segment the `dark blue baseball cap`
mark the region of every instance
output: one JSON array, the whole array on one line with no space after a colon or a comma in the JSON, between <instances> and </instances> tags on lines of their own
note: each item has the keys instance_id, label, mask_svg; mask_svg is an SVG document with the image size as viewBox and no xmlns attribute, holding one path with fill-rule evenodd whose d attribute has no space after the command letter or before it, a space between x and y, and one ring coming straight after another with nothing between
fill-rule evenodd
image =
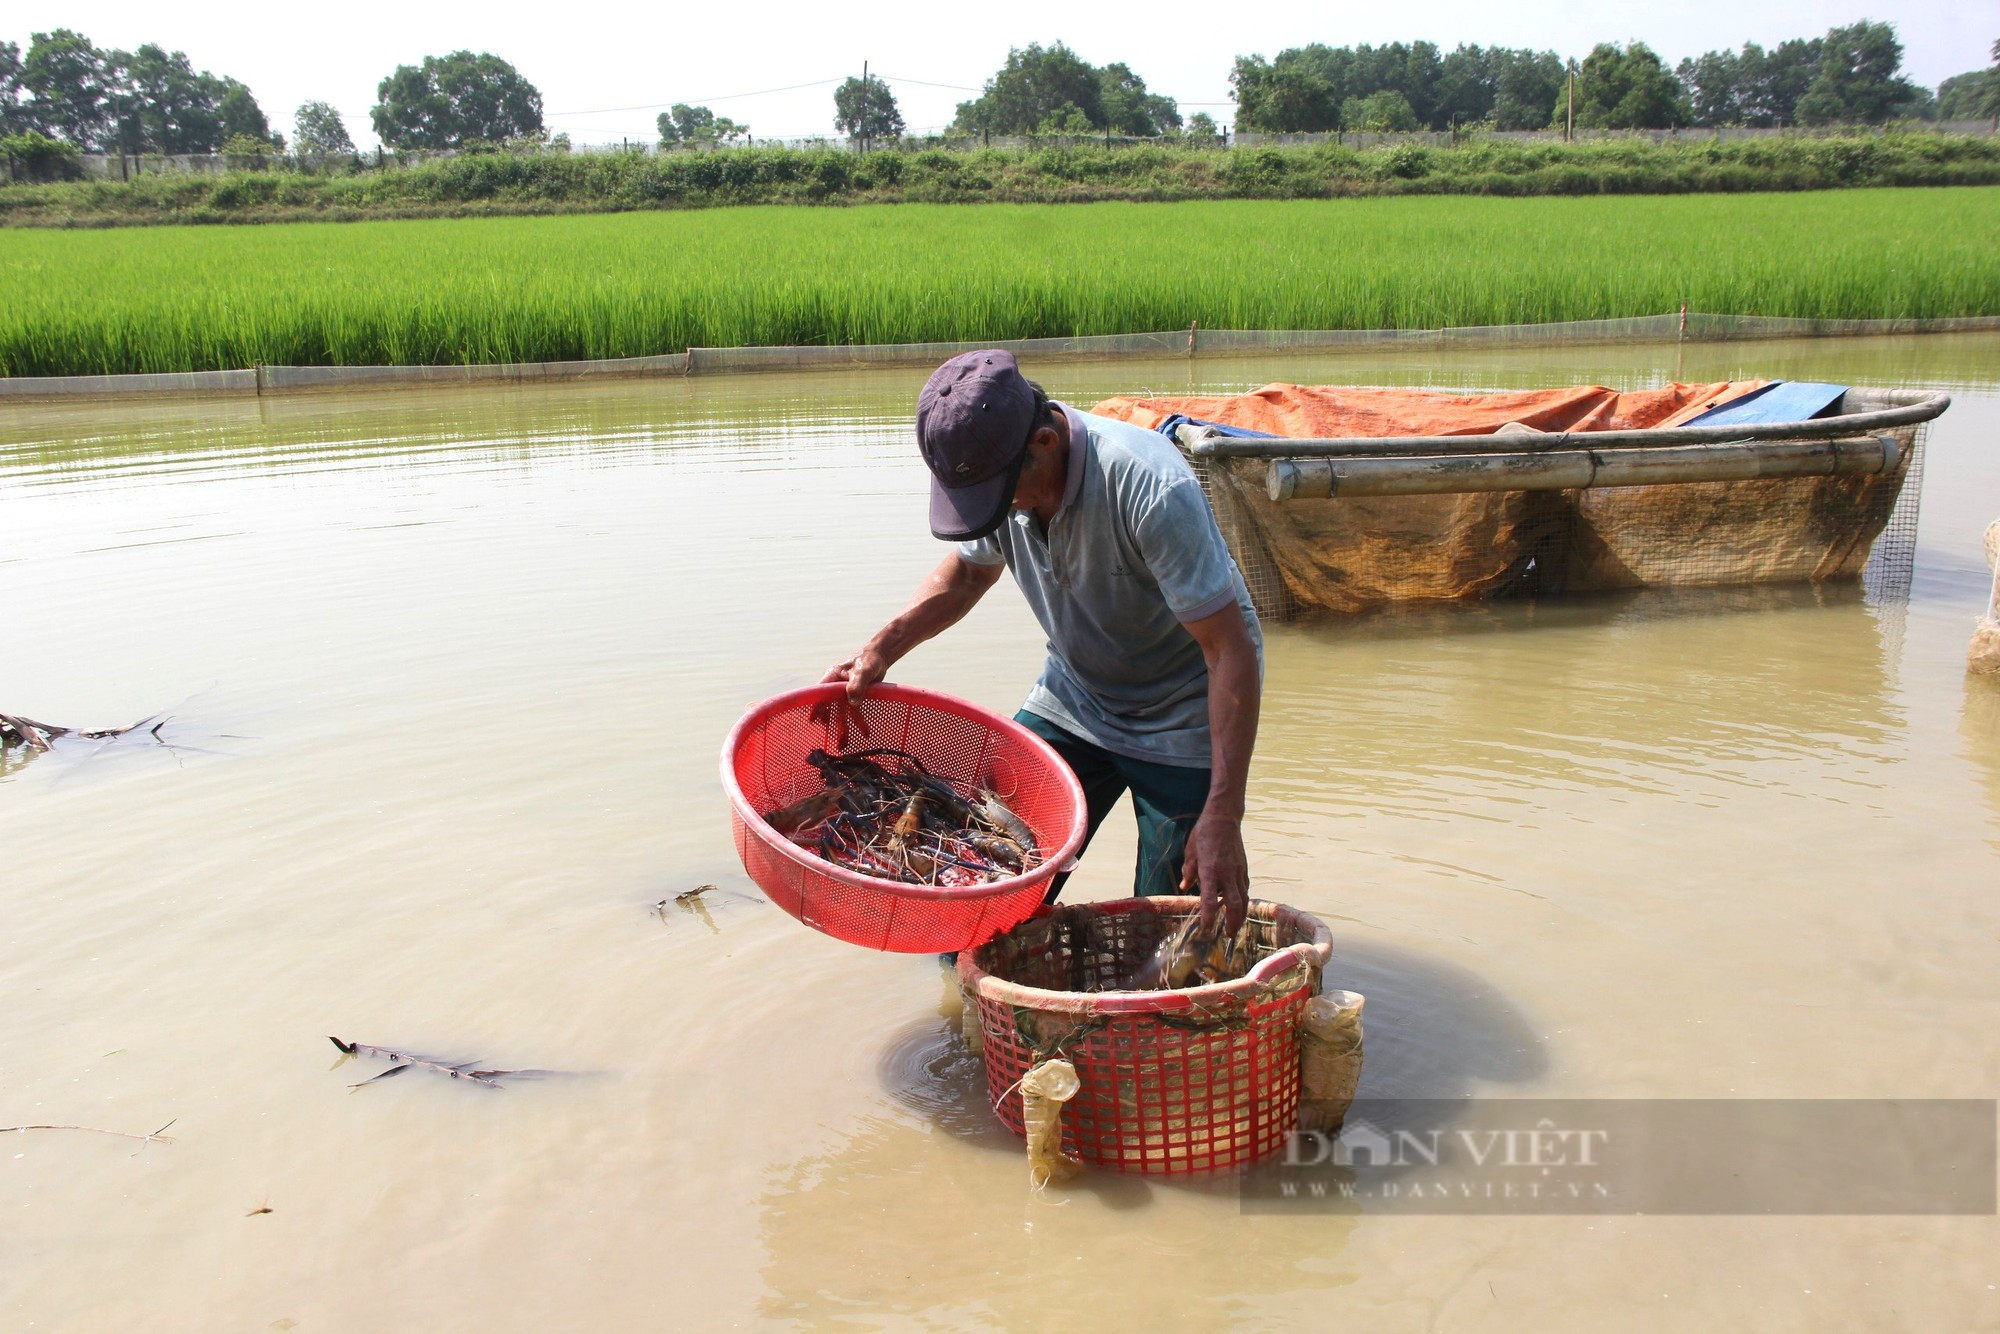
<instances>
[{"instance_id":1,"label":"dark blue baseball cap","mask_svg":"<svg viewBox=\"0 0 2000 1334\"><path fill-rule=\"evenodd\" d=\"M1035 390L1022 374L1012 353L997 348L960 354L936 369L920 393L915 421L919 447L933 478L929 518L934 537L950 541L976 540L994 532L1007 515L1027 453L1028 440L1035 422Z\"/></svg>"}]
</instances>

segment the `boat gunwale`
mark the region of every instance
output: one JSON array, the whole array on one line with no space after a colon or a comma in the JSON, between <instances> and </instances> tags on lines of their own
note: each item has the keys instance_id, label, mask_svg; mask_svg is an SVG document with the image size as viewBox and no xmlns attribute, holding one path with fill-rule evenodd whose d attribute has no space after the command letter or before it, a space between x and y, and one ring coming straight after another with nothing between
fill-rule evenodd
<instances>
[{"instance_id":1,"label":"boat gunwale","mask_svg":"<svg viewBox=\"0 0 2000 1334\"><path fill-rule=\"evenodd\" d=\"M1498 446L1508 453L1531 453L1555 450L1799 440L1857 436L1889 429L1911 427L1933 420L1950 406L1950 395L1938 391L1850 388L1842 398L1881 401L1891 406L1788 422L1753 424L1564 432L1511 431L1498 443L1494 434L1428 436L1303 438L1250 438L1226 435L1207 427L1182 426L1181 443L1190 455L1204 459L1265 459L1495 453Z\"/></svg>"}]
</instances>

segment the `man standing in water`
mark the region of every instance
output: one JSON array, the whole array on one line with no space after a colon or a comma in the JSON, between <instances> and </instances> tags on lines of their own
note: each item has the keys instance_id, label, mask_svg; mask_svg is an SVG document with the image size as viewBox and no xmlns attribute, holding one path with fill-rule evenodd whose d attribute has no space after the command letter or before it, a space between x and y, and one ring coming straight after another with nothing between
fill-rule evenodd
<instances>
[{"instance_id":1,"label":"man standing in water","mask_svg":"<svg viewBox=\"0 0 2000 1334\"><path fill-rule=\"evenodd\" d=\"M1021 373L1011 352L986 350L956 356L933 373L918 399L918 446L933 476L929 523L935 537L957 543L900 614L825 677L858 698L909 651L959 621L1009 568L1048 637L1049 659L1016 720L1048 742L1077 774L1086 796L1091 837L1122 793L1131 790L1139 829L1136 894L1162 894L1200 886L1205 925L1220 911L1232 933L1247 910L1248 876L1241 826L1261 693L1261 634L1248 593L1189 465L1166 438L1128 423L1089 415L1052 400Z\"/></svg>"}]
</instances>

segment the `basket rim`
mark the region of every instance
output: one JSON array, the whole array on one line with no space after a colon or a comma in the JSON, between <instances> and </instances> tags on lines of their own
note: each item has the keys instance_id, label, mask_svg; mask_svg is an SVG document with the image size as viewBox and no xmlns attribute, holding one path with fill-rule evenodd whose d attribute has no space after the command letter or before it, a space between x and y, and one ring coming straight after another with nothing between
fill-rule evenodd
<instances>
[{"instance_id":1,"label":"basket rim","mask_svg":"<svg viewBox=\"0 0 2000 1334\"><path fill-rule=\"evenodd\" d=\"M875 877L845 869L814 855L778 834L749 802L736 778L734 760L746 735L777 713L798 706L830 701L847 693L843 683L821 683L788 691L749 706L725 737L720 756L721 780L736 819L752 836L810 872L855 888L915 901L964 903L1009 896L1045 882L1077 857L1087 832L1086 798L1075 774L1047 742L1019 724L970 701L934 690L883 682L869 688L862 697L938 707L943 712L967 715L1019 742L1039 757L1067 790L1071 800L1071 828L1059 848L1029 872L981 885L959 887L918 885Z\"/></svg>"},{"instance_id":2,"label":"basket rim","mask_svg":"<svg viewBox=\"0 0 2000 1334\"><path fill-rule=\"evenodd\" d=\"M983 969L974 957L1001 937L959 954L956 971L964 987L978 997L1041 1011L1086 1014L1153 1014L1205 1010L1262 1000L1274 979L1300 964L1324 969L1332 956L1332 932L1318 916L1279 902L1251 898L1248 914L1304 930L1309 938L1276 950L1241 979L1177 990L1076 992L1045 990L1000 978ZM1161 896L1105 900L1069 905L1071 909L1107 913L1153 912L1179 916L1199 911L1200 896ZM1012 931L1053 912L1053 906L1045 906Z\"/></svg>"}]
</instances>

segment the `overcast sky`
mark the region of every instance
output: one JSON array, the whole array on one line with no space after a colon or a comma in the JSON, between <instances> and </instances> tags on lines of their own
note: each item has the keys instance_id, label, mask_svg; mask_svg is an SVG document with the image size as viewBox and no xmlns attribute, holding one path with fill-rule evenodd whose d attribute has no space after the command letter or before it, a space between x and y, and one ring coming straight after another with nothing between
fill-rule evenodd
<instances>
[{"instance_id":1,"label":"overcast sky","mask_svg":"<svg viewBox=\"0 0 2000 1334\"><path fill-rule=\"evenodd\" d=\"M1446 50L1460 43L1549 49L1581 58L1595 42L1643 40L1672 64L1707 50L1814 35L1866 17L1893 20L1904 45L1906 73L1925 85L1985 64L2000 29L2000 0L1819 0L1657 0L1644 4L1591 0L1549 0L1532 7L1477 0L1413 0L1401 4L1258 6L1241 15L1228 5L1171 0L1135 7L1028 1L993 8L892 0L854 7L774 2L647 6L627 16L498 0L471 7L363 1L324 7L215 2L177 7L123 0L41 0L0 18L0 38L27 46L31 32L69 26L103 46L131 48L148 41L186 52L195 66L247 82L277 131L291 135L294 108L308 99L332 102L358 145L374 144L369 117L377 83L396 66L462 48L491 52L513 63L542 92L547 126L583 144L654 138L654 116L670 102L702 103L750 127L759 138L832 134L832 87L863 67L888 78L911 129L940 128L1003 62L1010 46L1063 41L1094 64L1124 60L1155 90L1228 123L1231 60L1316 41L1337 45L1428 39Z\"/></svg>"}]
</instances>

